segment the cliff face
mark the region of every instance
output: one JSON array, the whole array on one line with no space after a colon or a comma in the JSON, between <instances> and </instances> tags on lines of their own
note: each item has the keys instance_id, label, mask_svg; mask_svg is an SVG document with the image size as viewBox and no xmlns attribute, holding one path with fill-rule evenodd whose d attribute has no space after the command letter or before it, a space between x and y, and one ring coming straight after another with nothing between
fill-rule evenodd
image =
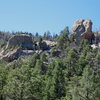
<instances>
[{"instance_id":1,"label":"cliff face","mask_svg":"<svg viewBox=\"0 0 100 100\"><path fill-rule=\"evenodd\" d=\"M9 39L5 48L1 50L3 51L0 52L0 59L4 60L8 62L10 62L16 59L17 59L22 56L28 56L33 54L34 53L33 48L34 50L34 45L32 36L31 35L23 34L20 34L16 35L12 35L10 39Z\"/></svg>"},{"instance_id":2,"label":"cliff face","mask_svg":"<svg viewBox=\"0 0 100 100\"><path fill-rule=\"evenodd\" d=\"M1 50L0 55L0 59L3 60L4 60L8 62L12 62L14 60L19 58L19 57L32 55L36 52L40 53L39 52L41 51L42 53L45 49L45 51L49 49L50 49L51 45L52 46L51 44L55 42L52 42L48 43L48 41L44 41L46 40L40 42L40 43L34 41L33 36L26 34L18 34L16 35L12 35L11 37L7 42L7 44L4 49Z\"/></svg>"},{"instance_id":3,"label":"cliff face","mask_svg":"<svg viewBox=\"0 0 100 100\"><path fill-rule=\"evenodd\" d=\"M32 55L37 52L38 53L40 54L42 52L48 51L49 53L48 55L50 55L50 48L51 49L57 45L58 43L58 41L54 41L55 39L55 37L52 41L47 39L48 40L44 40L39 41L39 39L40 37L37 37L38 39L35 39L35 35L33 40L33 36L28 34L6 34L0 33L0 42L4 41L3 42L6 44L0 44L0 59L6 60L6 61L10 62L16 59L17 59L22 56L27 56ZM80 41L85 39L88 40L89 43L92 44L91 47L96 48L100 48L100 31L94 32L92 32L92 21L88 19L86 20L81 19L76 21L75 22L72 28L72 33L74 36L75 40L73 44L70 44L70 46L71 48L79 46L80 42ZM42 36L41 37L43 39L45 39ZM59 53L59 49L56 53L56 55L58 51ZM67 39L70 41L70 38ZM59 48L58 46L57 48ZM63 52L62 50L61 52Z\"/></svg>"},{"instance_id":4,"label":"cliff face","mask_svg":"<svg viewBox=\"0 0 100 100\"><path fill-rule=\"evenodd\" d=\"M32 50L33 48L33 43L32 36L24 34L20 35L15 35L10 38L7 44L6 48L18 46L20 46L24 49L26 49L30 50L28 49Z\"/></svg>"}]
</instances>

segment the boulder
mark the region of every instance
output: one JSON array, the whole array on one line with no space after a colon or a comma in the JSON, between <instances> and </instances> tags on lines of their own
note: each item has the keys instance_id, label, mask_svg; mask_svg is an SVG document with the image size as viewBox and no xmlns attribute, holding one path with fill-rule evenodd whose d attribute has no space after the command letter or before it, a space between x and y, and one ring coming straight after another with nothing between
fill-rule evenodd
<instances>
[{"instance_id":1,"label":"boulder","mask_svg":"<svg viewBox=\"0 0 100 100\"><path fill-rule=\"evenodd\" d=\"M30 50L33 49L33 43L32 36L24 34L19 34L21 35L15 35L10 38L7 44L6 48L10 48L14 47L18 46L16 47L21 47L21 48Z\"/></svg>"},{"instance_id":2,"label":"boulder","mask_svg":"<svg viewBox=\"0 0 100 100\"><path fill-rule=\"evenodd\" d=\"M57 42L52 41L48 40L43 40L49 47L53 47L57 45Z\"/></svg>"},{"instance_id":3,"label":"boulder","mask_svg":"<svg viewBox=\"0 0 100 100\"><path fill-rule=\"evenodd\" d=\"M78 42L83 39L87 39L91 44L93 39L94 39L94 35L92 31L92 24L91 20L87 19L86 20L80 19L81 20L77 20L74 24L72 28L72 35L73 33L77 42L78 39Z\"/></svg>"}]
</instances>

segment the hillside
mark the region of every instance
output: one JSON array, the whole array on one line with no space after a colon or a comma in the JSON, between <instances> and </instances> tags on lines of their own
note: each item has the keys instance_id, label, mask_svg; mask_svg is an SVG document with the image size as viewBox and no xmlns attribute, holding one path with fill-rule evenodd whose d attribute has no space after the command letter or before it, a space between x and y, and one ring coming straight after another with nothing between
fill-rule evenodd
<instances>
[{"instance_id":1,"label":"hillside","mask_svg":"<svg viewBox=\"0 0 100 100\"><path fill-rule=\"evenodd\" d=\"M44 34L42 36L38 34L34 35L30 33L22 32L9 33L5 32L0 32L0 100L99 100L100 98L100 32L99 30L95 32L92 31L92 24L93 24L91 20L87 19L85 20L81 19L76 21L72 27L71 33L68 28L69 27L67 27L61 31L60 35L56 35L52 36L49 32Z\"/></svg>"}]
</instances>

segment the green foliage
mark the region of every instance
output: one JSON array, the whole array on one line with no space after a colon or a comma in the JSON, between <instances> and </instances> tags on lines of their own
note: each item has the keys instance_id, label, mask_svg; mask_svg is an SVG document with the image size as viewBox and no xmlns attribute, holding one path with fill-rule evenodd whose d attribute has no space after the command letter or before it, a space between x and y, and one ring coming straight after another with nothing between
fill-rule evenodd
<instances>
[{"instance_id":1,"label":"green foliage","mask_svg":"<svg viewBox=\"0 0 100 100\"><path fill-rule=\"evenodd\" d=\"M54 57L55 55L55 48L52 48L50 53L51 57Z\"/></svg>"},{"instance_id":2,"label":"green foliage","mask_svg":"<svg viewBox=\"0 0 100 100\"><path fill-rule=\"evenodd\" d=\"M70 33L69 32L69 27L68 26L63 30L61 31L61 35L64 37L68 37Z\"/></svg>"},{"instance_id":3,"label":"green foliage","mask_svg":"<svg viewBox=\"0 0 100 100\"><path fill-rule=\"evenodd\" d=\"M76 47L71 47L71 44L75 44L74 38L73 36L69 38L69 33L68 28L67 28L62 31L61 32L60 36L57 37L58 41L58 45L50 49L50 56L49 53L45 51L41 53L40 54L36 53L32 56L31 56L20 58L10 63L9 64L0 60L0 100L99 100L100 98L100 50L98 49L93 50L90 46L90 45L87 40L82 40L82 41L78 47L76 44ZM43 43L41 35L40 37L39 35L40 40L39 41L40 44ZM56 53L57 50L60 51L60 55ZM46 38L46 40L49 36L49 40L50 39L49 35L48 37L43 37Z\"/></svg>"},{"instance_id":4,"label":"green foliage","mask_svg":"<svg viewBox=\"0 0 100 100\"><path fill-rule=\"evenodd\" d=\"M42 61L41 60L37 60L34 71L39 74L45 74L46 70L46 68Z\"/></svg>"},{"instance_id":5,"label":"green foliage","mask_svg":"<svg viewBox=\"0 0 100 100\"><path fill-rule=\"evenodd\" d=\"M6 46L6 42L0 42L0 48L2 48Z\"/></svg>"},{"instance_id":6,"label":"green foliage","mask_svg":"<svg viewBox=\"0 0 100 100\"><path fill-rule=\"evenodd\" d=\"M80 56L78 60L77 69L76 73L78 74L76 75L82 75L83 70L87 64L87 61L84 56Z\"/></svg>"},{"instance_id":7,"label":"green foliage","mask_svg":"<svg viewBox=\"0 0 100 100\"><path fill-rule=\"evenodd\" d=\"M0 62L0 100L3 100L5 97L3 89L6 84L7 74L6 68L5 65L6 67L6 62L2 62L1 64Z\"/></svg>"},{"instance_id":8,"label":"green foliage","mask_svg":"<svg viewBox=\"0 0 100 100\"><path fill-rule=\"evenodd\" d=\"M4 91L7 96L6 98L10 99L11 100L27 100L31 99L31 100L35 99L36 100L40 98L41 97L43 96L40 96L42 91L39 90L43 89L41 87L42 82L41 80L42 78L34 73L34 71L31 67L31 70L27 65L23 65L21 68L17 68L11 71L8 75L7 83L5 87L4 86Z\"/></svg>"},{"instance_id":9,"label":"green foliage","mask_svg":"<svg viewBox=\"0 0 100 100\"><path fill-rule=\"evenodd\" d=\"M83 75L81 80L81 84L80 84L82 88L82 90L80 94L81 96L87 100L99 100L100 96L100 95L97 94L100 93L100 91L98 91L98 88L100 88L99 80L97 80L96 76L98 75L94 74L93 69L89 66L87 66L84 70Z\"/></svg>"},{"instance_id":10,"label":"green foliage","mask_svg":"<svg viewBox=\"0 0 100 100\"><path fill-rule=\"evenodd\" d=\"M77 65L78 61L77 63L78 57L77 53L75 49L73 49L69 51L68 54L67 58L64 59L64 63L66 67L66 69L68 73L67 72L68 76L71 76L77 73L77 70L78 66Z\"/></svg>"},{"instance_id":11,"label":"green foliage","mask_svg":"<svg viewBox=\"0 0 100 100\"><path fill-rule=\"evenodd\" d=\"M47 62L47 56L45 52L43 52L40 57L40 60L43 62Z\"/></svg>"},{"instance_id":12,"label":"green foliage","mask_svg":"<svg viewBox=\"0 0 100 100\"><path fill-rule=\"evenodd\" d=\"M58 60L54 62L53 65L54 67L51 73L51 77L50 75L46 78L48 78L46 84L47 82L45 93L46 94L44 98L44 100L59 100L63 97L64 97L66 93L66 88L65 90L66 84L65 78L64 74L65 76L64 71L64 67L61 61Z\"/></svg>"},{"instance_id":13,"label":"green foliage","mask_svg":"<svg viewBox=\"0 0 100 100\"><path fill-rule=\"evenodd\" d=\"M65 29L61 31L61 33L59 37L57 37L58 47L58 48L62 49L66 48L69 44L69 38L68 40L69 30L67 26Z\"/></svg>"},{"instance_id":14,"label":"green foliage","mask_svg":"<svg viewBox=\"0 0 100 100\"><path fill-rule=\"evenodd\" d=\"M36 63L37 60L41 58L40 57L38 53L35 53L31 58L29 64L30 67L35 67Z\"/></svg>"},{"instance_id":15,"label":"green foliage","mask_svg":"<svg viewBox=\"0 0 100 100\"><path fill-rule=\"evenodd\" d=\"M72 33L70 37L70 42L74 42L74 35Z\"/></svg>"},{"instance_id":16,"label":"green foliage","mask_svg":"<svg viewBox=\"0 0 100 100\"><path fill-rule=\"evenodd\" d=\"M88 41L86 40L82 40L80 44L79 51L85 55L90 51L91 53L92 49L91 46L90 46Z\"/></svg>"},{"instance_id":17,"label":"green foliage","mask_svg":"<svg viewBox=\"0 0 100 100\"><path fill-rule=\"evenodd\" d=\"M49 40L53 38L52 37L50 31L46 31L48 32L45 32L43 37L45 40Z\"/></svg>"}]
</instances>

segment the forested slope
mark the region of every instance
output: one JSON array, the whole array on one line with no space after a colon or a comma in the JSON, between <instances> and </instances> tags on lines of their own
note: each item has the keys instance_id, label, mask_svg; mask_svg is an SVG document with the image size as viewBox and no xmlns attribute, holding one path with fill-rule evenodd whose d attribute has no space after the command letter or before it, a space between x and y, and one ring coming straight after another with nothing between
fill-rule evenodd
<instances>
[{"instance_id":1,"label":"forested slope","mask_svg":"<svg viewBox=\"0 0 100 100\"><path fill-rule=\"evenodd\" d=\"M91 45L90 40L84 38L78 41L80 43L77 43L77 41L73 34L69 35L70 33L68 27L63 30L62 30L60 35L58 36L56 35L52 37L52 36L45 34L43 35L45 36L40 36L37 34L34 36L31 35L34 41L33 42L34 46L33 53L29 55L20 56L13 60L9 62L2 59L0 61L0 100L100 100L100 48L98 47L94 49ZM13 49L19 48L24 52L26 49L20 46L15 46L17 47L9 48L5 51L8 52ZM44 40L49 43L48 44L48 46L44 41ZM49 44L50 40L52 44ZM5 45L2 46L5 47ZM44 47L47 46L46 48Z\"/></svg>"}]
</instances>

